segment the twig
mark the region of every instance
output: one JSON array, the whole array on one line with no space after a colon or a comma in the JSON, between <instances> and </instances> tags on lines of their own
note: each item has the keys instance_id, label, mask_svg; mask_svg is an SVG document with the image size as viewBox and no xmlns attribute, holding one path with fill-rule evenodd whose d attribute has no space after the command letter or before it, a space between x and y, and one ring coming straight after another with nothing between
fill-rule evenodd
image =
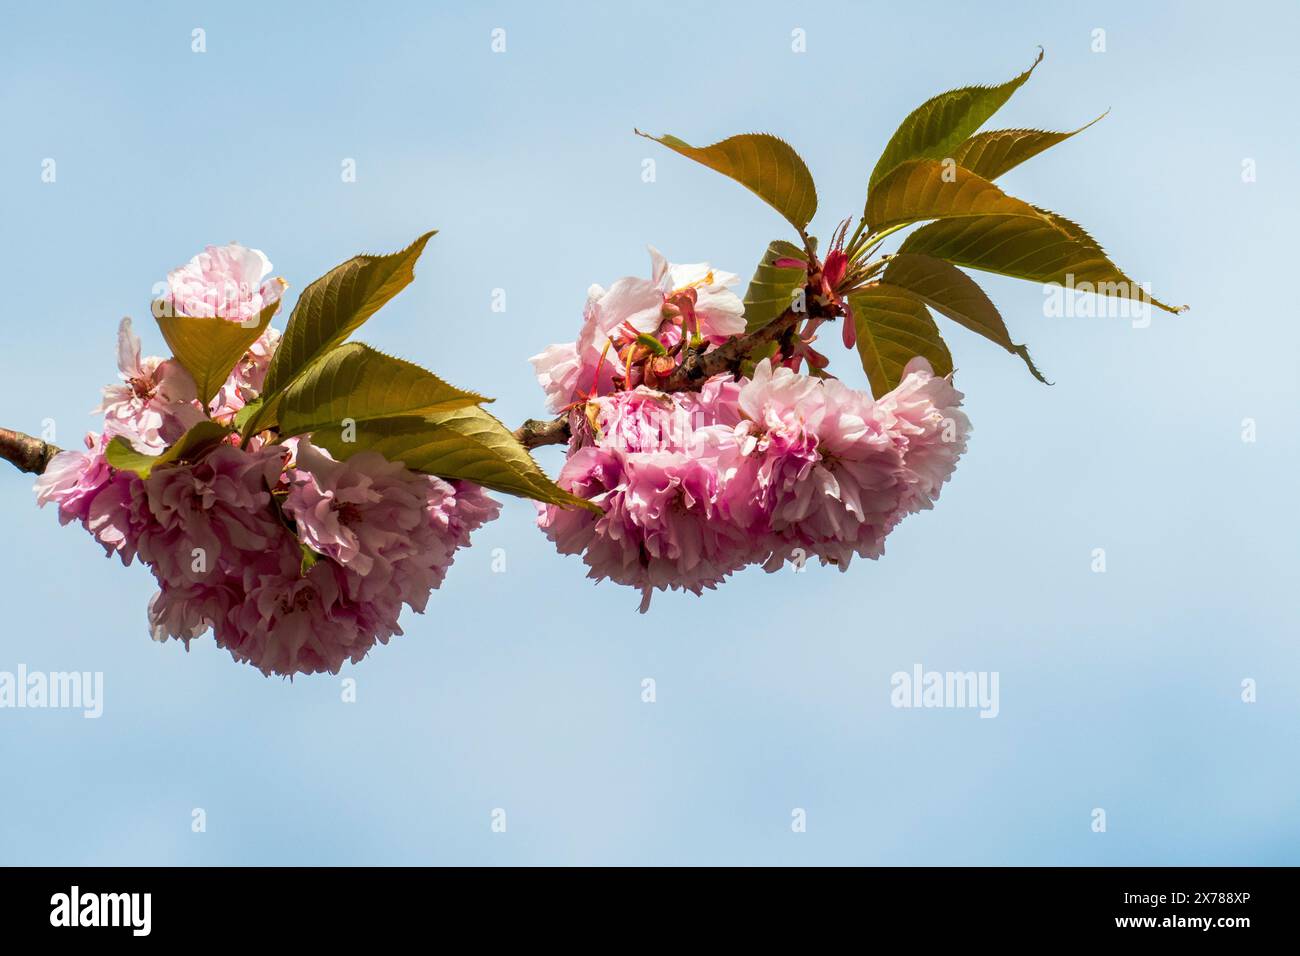
<instances>
[{"instance_id":1,"label":"twig","mask_svg":"<svg viewBox=\"0 0 1300 956\"><path fill-rule=\"evenodd\" d=\"M737 372L744 359L756 348L778 340L801 318L807 317L807 313L790 308L765 326L752 333L734 338L713 350L705 352L693 352L674 370L660 387L664 392L696 390L711 377L725 371Z\"/></svg>"},{"instance_id":2,"label":"twig","mask_svg":"<svg viewBox=\"0 0 1300 956\"><path fill-rule=\"evenodd\" d=\"M25 473L39 474L43 473L50 460L62 450L57 446L21 432L0 427L0 456Z\"/></svg>"},{"instance_id":3,"label":"twig","mask_svg":"<svg viewBox=\"0 0 1300 956\"><path fill-rule=\"evenodd\" d=\"M550 420L527 419L514 433L515 438L526 448L530 450L541 446L567 443L570 438L570 429L567 414Z\"/></svg>"}]
</instances>

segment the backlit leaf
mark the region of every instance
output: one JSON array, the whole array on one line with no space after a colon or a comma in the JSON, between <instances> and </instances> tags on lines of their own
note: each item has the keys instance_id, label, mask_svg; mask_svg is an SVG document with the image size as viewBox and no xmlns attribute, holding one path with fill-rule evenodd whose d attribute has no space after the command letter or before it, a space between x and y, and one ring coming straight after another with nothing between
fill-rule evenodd
<instances>
[{"instance_id":1,"label":"backlit leaf","mask_svg":"<svg viewBox=\"0 0 1300 956\"><path fill-rule=\"evenodd\" d=\"M208 419L195 424L175 443L158 455L152 455L139 452L122 436L115 436L105 449L105 457L109 464L118 470L133 473L142 478L147 478L153 469L182 461L193 461L220 444L230 433L228 429Z\"/></svg>"},{"instance_id":2,"label":"backlit leaf","mask_svg":"<svg viewBox=\"0 0 1300 956\"><path fill-rule=\"evenodd\" d=\"M1041 209L1042 219L998 215L933 222L915 231L901 244L898 252L924 254L962 266L1041 283L1052 283L1078 288L1081 284L1099 294L1147 302L1173 314L1185 310L1158 301L1124 273L1109 258L1098 243L1077 224Z\"/></svg>"},{"instance_id":3,"label":"backlit leaf","mask_svg":"<svg viewBox=\"0 0 1300 956\"><path fill-rule=\"evenodd\" d=\"M953 369L951 356L925 304L905 290L885 283L875 283L850 295L849 302L856 331L858 352L875 397L879 398L900 384L906 364L914 357L923 357L929 361L936 375L948 375Z\"/></svg>"},{"instance_id":4,"label":"backlit leaf","mask_svg":"<svg viewBox=\"0 0 1300 956\"><path fill-rule=\"evenodd\" d=\"M433 231L421 236L403 251L384 256L362 255L347 260L307 286L299 297L268 371L262 395L267 404L261 417L268 420L277 396L313 362L341 342L411 281L415 264Z\"/></svg>"},{"instance_id":5,"label":"backlit leaf","mask_svg":"<svg viewBox=\"0 0 1300 956\"><path fill-rule=\"evenodd\" d=\"M429 416L402 416L355 423L351 436L338 424L315 430L312 442L328 449L337 458L345 458L360 451L374 450L391 461L402 461L409 469L452 479L464 479L504 493L567 506L577 506L599 511L599 507L563 491L549 479L510 431L499 420L475 405Z\"/></svg>"},{"instance_id":6,"label":"backlit leaf","mask_svg":"<svg viewBox=\"0 0 1300 956\"><path fill-rule=\"evenodd\" d=\"M905 289L948 318L990 340L1023 360L1031 373L1040 381L1047 383L1033 363L1025 346L1013 343L1001 315L989 298L974 280L951 263L925 255L904 253L890 257L882 278L884 282Z\"/></svg>"},{"instance_id":7,"label":"backlit leaf","mask_svg":"<svg viewBox=\"0 0 1300 956\"><path fill-rule=\"evenodd\" d=\"M153 311L163 336L175 357L194 379L199 397L206 406L225 382L235 365L264 330L280 306L279 300L264 308L255 322L245 325L240 322L216 317L193 317L169 314L173 310L169 303L160 300L154 303Z\"/></svg>"},{"instance_id":8,"label":"backlit leaf","mask_svg":"<svg viewBox=\"0 0 1300 956\"><path fill-rule=\"evenodd\" d=\"M928 100L909 114L888 142L870 177L869 193L893 170L903 162L916 159L942 159L952 157L956 148L990 118L1029 77L1044 55L1041 50L1029 69L1011 80L998 86L971 86L942 93Z\"/></svg>"},{"instance_id":9,"label":"backlit leaf","mask_svg":"<svg viewBox=\"0 0 1300 956\"><path fill-rule=\"evenodd\" d=\"M321 427L339 424L348 419L358 422L398 416L424 416L490 401L483 396L456 388L418 365L381 353L362 343L347 343L333 349L294 380L281 398L278 415L281 433L288 436L309 433Z\"/></svg>"},{"instance_id":10,"label":"backlit leaf","mask_svg":"<svg viewBox=\"0 0 1300 956\"><path fill-rule=\"evenodd\" d=\"M991 181L1032 157L1057 144L1078 134L1103 118L1104 114L1079 129L1068 132L1057 132L1026 129L995 130L976 134L959 145L952 154L952 159L959 165Z\"/></svg>"},{"instance_id":11,"label":"backlit leaf","mask_svg":"<svg viewBox=\"0 0 1300 956\"><path fill-rule=\"evenodd\" d=\"M802 233L816 212L817 200L815 185L806 164L794 149L778 137L763 133L736 135L707 147L695 147L672 135L656 137L637 130L638 135L651 139L742 184L774 208Z\"/></svg>"},{"instance_id":12,"label":"backlit leaf","mask_svg":"<svg viewBox=\"0 0 1300 956\"><path fill-rule=\"evenodd\" d=\"M807 254L802 248L786 241L778 240L770 243L755 271L745 294L744 305L747 331L752 332L768 324L792 306L794 294L805 284L807 276L806 262ZM806 264L799 266L778 266L773 263L781 259L797 260Z\"/></svg>"},{"instance_id":13,"label":"backlit leaf","mask_svg":"<svg viewBox=\"0 0 1300 956\"><path fill-rule=\"evenodd\" d=\"M907 161L890 172L870 194L864 212L865 218L874 231L896 228L913 222L935 219L963 218L996 214L1042 220L1042 214L1031 205L1008 195L988 180L956 165L924 159Z\"/></svg>"}]
</instances>

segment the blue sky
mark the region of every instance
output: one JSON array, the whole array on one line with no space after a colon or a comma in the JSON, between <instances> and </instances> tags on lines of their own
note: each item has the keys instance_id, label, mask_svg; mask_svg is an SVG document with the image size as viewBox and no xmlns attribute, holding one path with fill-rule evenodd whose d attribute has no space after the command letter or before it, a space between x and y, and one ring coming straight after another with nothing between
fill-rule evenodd
<instances>
[{"instance_id":1,"label":"blue sky","mask_svg":"<svg viewBox=\"0 0 1300 956\"><path fill-rule=\"evenodd\" d=\"M1063 9L1030 3L968 4L478 4L466 11L435 4L22 4L0 13L0 255L7 264L0 424L35 432L53 418L61 444L74 446L114 368L115 325L129 313L153 353L164 348L147 318L151 286L205 244L237 240L264 249L295 290L357 251L388 252L437 227L413 285L366 326L364 339L493 395L507 422L542 411L526 356L575 336L587 285L648 270L647 242L679 262L706 260L747 277L781 220L744 190L631 134L634 126L704 144L740 131L772 130L798 146L819 182L821 235L861 207L867 174L899 119L935 91L1011 78L1044 46L1047 59L994 123L1070 129L1111 108L1104 122L1005 177L1008 191L1083 222L1135 278L1192 311L1138 328L1120 318L1046 318L1039 286L990 277L985 284L1054 386L1036 384L1015 359L959 328L947 331L976 432L937 509L906 521L878 563L770 576L751 569L704 598L660 594L644 617L631 590L592 583L533 528L531 506L510 500L400 639L339 676L356 678L357 702L342 703L339 677L269 680L200 639L191 652L147 639L148 572L107 562L85 534L34 508L26 475L0 474L1 669L103 671L105 713L0 709L0 863L172 864L395 863L1283 864L1300 858L1295 500L1298 328L1289 291L1296 212L1296 6L1269 2L1229 15L1211 3L1096 3ZM890 675L919 663L928 670L998 672L1001 713L891 708ZM836 352L837 372L864 387L851 354ZM492 29L506 29L506 53L490 51ZM807 53L791 52L792 30L806 30ZM656 680L657 702L641 702L642 679ZM507 832L491 832L493 809L506 810ZM806 810L807 832L791 832L793 809ZM1257 702L1241 701L1242 680L1257 681ZM191 52L193 29L205 30L207 53ZM1092 832L1093 808L1106 810L1107 832ZM357 182L341 182L343 160L356 160ZM492 290L506 289L506 312L491 311ZM641 181L643 159L657 160L655 183ZM57 181L41 182L43 160L56 160Z\"/></svg>"}]
</instances>

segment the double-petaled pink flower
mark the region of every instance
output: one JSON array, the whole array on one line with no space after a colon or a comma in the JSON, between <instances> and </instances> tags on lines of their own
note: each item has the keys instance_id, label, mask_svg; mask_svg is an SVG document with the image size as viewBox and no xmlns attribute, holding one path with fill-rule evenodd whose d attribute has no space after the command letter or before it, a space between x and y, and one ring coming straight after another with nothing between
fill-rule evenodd
<instances>
[{"instance_id":1,"label":"double-petaled pink flower","mask_svg":"<svg viewBox=\"0 0 1300 956\"><path fill-rule=\"evenodd\" d=\"M743 303L730 287L739 280L736 275L711 268L707 263L671 264L652 246L652 278L623 277L606 289L595 284L589 288L582 325L576 342L553 345L531 359L552 411L560 411L579 398L610 393L618 380L622 388L635 387L640 381L627 381L627 370L620 360L639 335L653 335L664 348L672 348L684 338L696 337L716 344L744 330Z\"/></svg>"},{"instance_id":2,"label":"double-petaled pink flower","mask_svg":"<svg viewBox=\"0 0 1300 956\"><path fill-rule=\"evenodd\" d=\"M617 345L620 330L655 331L660 342L673 344L663 325L664 316L698 311L699 296L633 299L634 280L620 280L611 290L589 298L582 334L576 347L555 347L533 360L542 385L557 410L577 401L569 418L573 437L559 481L562 487L603 507L603 515L539 505L539 525L562 553L581 555L591 578L612 580L640 589L644 612L655 589L679 588L699 594L750 563L772 570L812 558L846 569L854 555L876 559L883 553L885 538L905 515L931 506L965 448L969 425L949 378L937 378L923 358L912 361L898 387L876 401L834 379L800 374L784 363L763 359L748 379L724 373L706 382L698 392L663 393L612 372L597 374L590 361L601 334ZM744 330L738 313L702 332L706 348ZM593 374L590 391L573 385L586 372ZM613 317L603 311L612 302L619 308Z\"/></svg>"},{"instance_id":3,"label":"double-petaled pink flower","mask_svg":"<svg viewBox=\"0 0 1300 956\"><path fill-rule=\"evenodd\" d=\"M151 569L160 589L149 605L149 628L157 641L175 637L187 643L210 629L218 645L269 674L337 672L345 661L358 661L376 644L402 632L397 620L404 606L423 612L431 590L440 586L459 549L468 546L471 533L497 516L499 505L474 484L415 473L370 451L338 462L304 437L244 448L226 442L189 463L158 465L145 479L109 466L104 449L113 436L125 437L142 453L157 454L205 416L191 378L177 362L140 357L140 344L125 320L119 335L119 363L124 383L104 389L104 431L87 435L85 451L65 451L54 457L36 483L37 502L56 504L61 522L79 521L109 553L128 564L137 557ZM239 409L257 397L279 337L268 329L235 367L209 408L210 417L227 425ZM205 270L244 268L211 251L193 260ZM255 299L247 299L249 309L265 307Z\"/></svg>"},{"instance_id":4,"label":"double-petaled pink flower","mask_svg":"<svg viewBox=\"0 0 1300 956\"><path fill-rule=\"evenodd\" d=\"M279 300L287 284L280 278L267 279L272 269L271 261L259 250L246 248L235 241L224 246L209 246L186 264L169 272L163 301L175 314L193 317L217 317L247 325L256 325L262 311Z\"/></svg>"},{"instance_id":5,"label":"double-petaled pink flower","mask_svg":"<svg viewBox=\"0 0 1300 956\"><path fill-rule=\"evenodd\" d=\"M197 400L196 387L192 377L178 362L153 356L141 358L141 341L133 332L130 318L122 318L118 334L118 363L121 383L103 387L103 402L91 412L104 414L105 441L119 435L127 439L139 452L156 455L205 416Z\"/></svg>"}]
</instances>

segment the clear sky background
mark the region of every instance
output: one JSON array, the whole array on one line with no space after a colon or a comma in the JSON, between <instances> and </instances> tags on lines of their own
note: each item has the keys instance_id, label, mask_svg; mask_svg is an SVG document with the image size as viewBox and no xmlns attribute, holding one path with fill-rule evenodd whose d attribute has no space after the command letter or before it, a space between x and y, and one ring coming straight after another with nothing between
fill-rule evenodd
<instances>
[{"instance_id":1,"label":"clear sky background","mask_svg":"<svg viewBox=\"0 0 1300 956\"><path fill-rule=\"evenodd\" d=\"M29 476L0 472L0 669L103 671L105 713L0 709L0 863L171 864L400 863L1279 864L1300 862L1300 668L1297 663L1297 323L1295 308L1297 6L1273 1L1230 9L1211 3L645 4L204 4L8 4L0 17L0 259L5 265L0 424L35 432L51 417L62 445L75 447L114 368L115 325L129 313L154 354L165 348L147 313L152 285L206 244L237 240L264 250L295 290L355 252L390 252L437 227L412 286L368 324L362 338L499 398L494 410L513 423L543 410L526 357L576 335L587 285L648 271L647 242L680 263L705 259L747 278L781 219L741 188L632 134L633 126L705 144L740 131L772 130L798 146L819 182L821 235L861 207L868 172L899 120L932 93L1011 78L1044 46L1047 59L994 123L1070 129L1111 108L1104 122L1004 177L1008 191L1083 222L1135 278L1193 311L1137 328L1123 318L1046 318L1041 287L990 277L985 284L1054 386L1035 383L1015 358L948 324L975 435L938 508L904 522L880 562L770 576L751 568L708 596L658 595L644 617L632 590L589 581L533 527L531 505L510 499L403 636L339 676L269 680L201 638L190 651L148 640L149 573L107 561L85 533L34 507ZM919 663L929 670L998 671L1001 715L890 707L890 675ZM853 355L835 348L836 371L865 388ZM356 678L358 702L341 702L341 677ZM791 832L792 809L807 811L807 833ZM206 30L207 53L191 52L193 28ZM657 703L641 702L645 677L657 681ZM1257 703L1241 702L1244 679L1257 681ZM491 832L493 809L506 810L507 832ZM57 161L57 182L40 181L44 159ZM791 52L794 29L806 30L807 53ZM1106 810L1107 832L1092 832L1093 808ZM193 809L206 811L207 832L191 832ZM489 48L496 27L506 29L506 53ZM642 182L643 159L656 159L657 181ZM562 454L547 448L540 461L555 474ZM1105 548L1107 572L1092 572L1094 548Z\"/></svg>"}]
</instances>

